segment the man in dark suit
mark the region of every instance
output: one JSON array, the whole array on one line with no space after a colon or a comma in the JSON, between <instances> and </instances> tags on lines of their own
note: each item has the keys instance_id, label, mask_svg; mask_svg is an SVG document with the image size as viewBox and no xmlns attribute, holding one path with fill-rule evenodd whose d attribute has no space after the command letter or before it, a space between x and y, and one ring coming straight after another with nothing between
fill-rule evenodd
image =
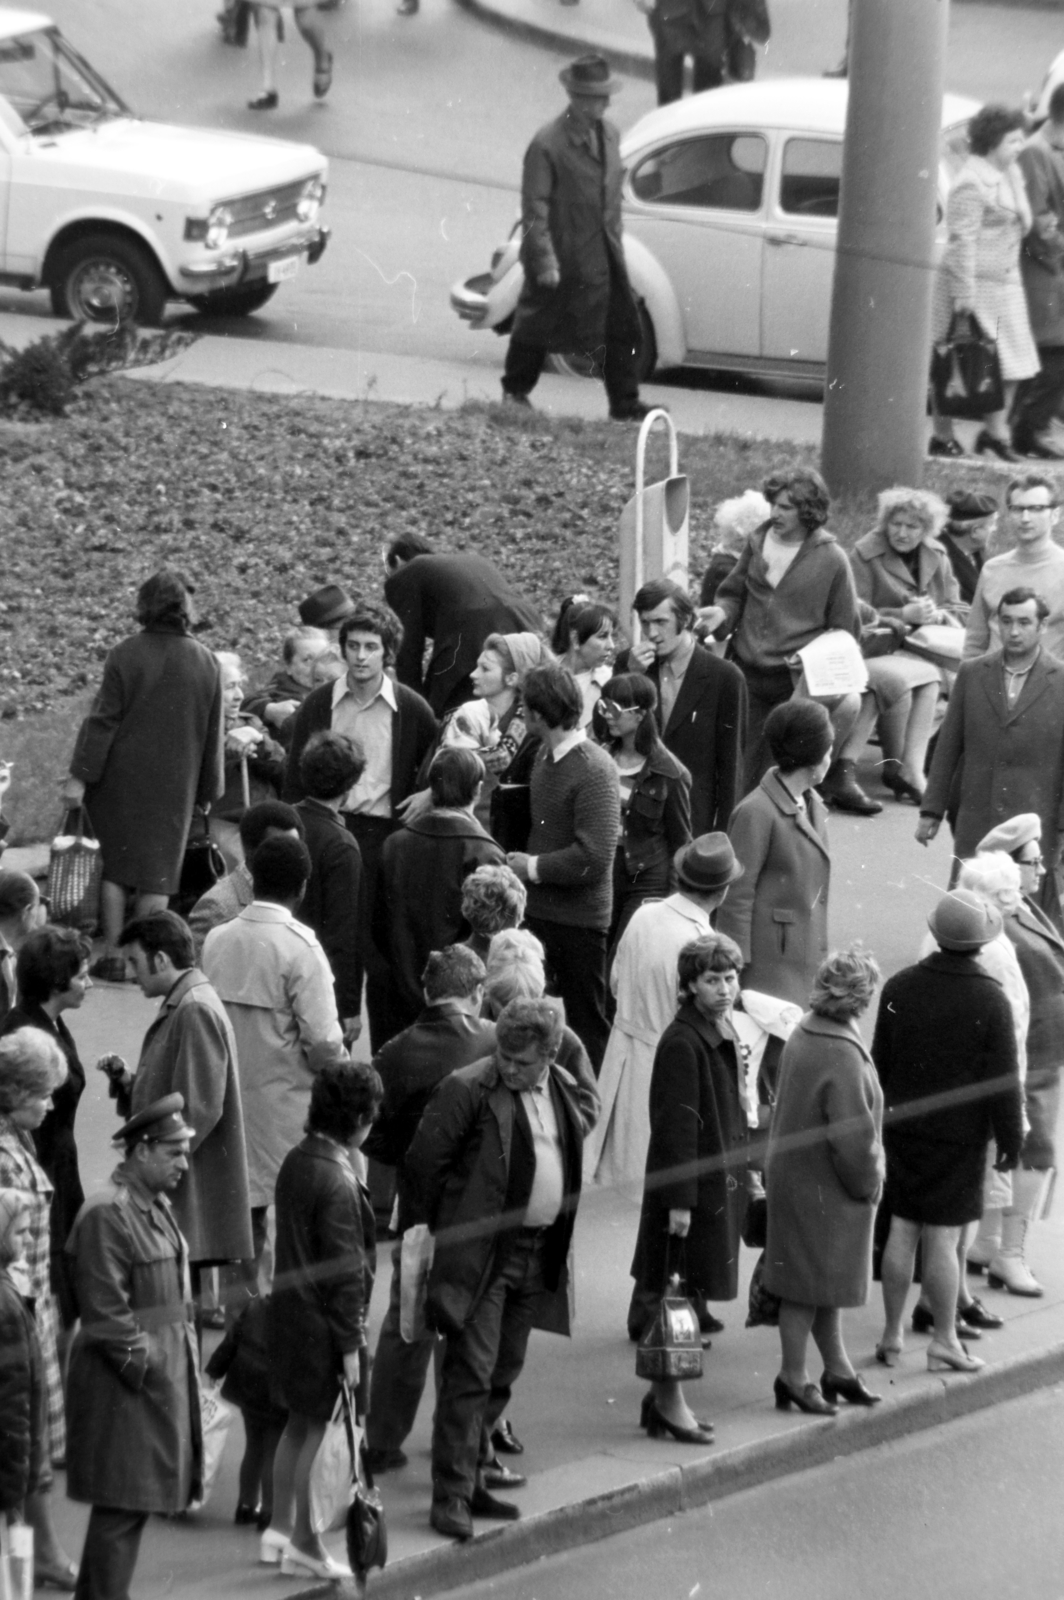
<instances>
[{"instance_id":1,"label":"man in dark suit","mask_svg":"<svg viewBox=\"0 0 1064 1600\"><path fill-rule=\"evenodd\" d=\"M300 757L300 776L306 797L296 805L311 863L311 872L297 918L315 931L332 969L338 1011L346 1040L356 1038L361 1030L362 965L359 944L362 860L358 843L339 816L341 801L358 782L366 765L362 754L349 737L330 731L320 731L310 736Z\"/></svg>"},{"instance_id":2,"label":"man in dark suit","mask_svg":"<svg viewBox=\"0 0 1064 1600\"><path fill-rule=\"evenodd\" d=\"M727 829L731 814L739 798L746 717L746 685L740 670L697 643L693 631L696 615L694 603L680 586L664 578L645 583L635 596L633 605L644 636L629 652L630 669L645 671L659 690L658 723L666 747L691 773L691 824L693 836Z\"/></svg>"},{"instance_id":3,"label":"man in dark suit","mask_svg":"<svg viewBox=\"0 0 1064 1600\"><path fill-rule=\"evenodd\" d=\"M1059 859L1064 809L1064 665L1042 647L1049 607L1031 588L1017 587L1004 594L996 610L1003 648L961 664L939 735L915 836L924 845L936 836L944 815L949 819L954 835L954 881L959 861L975 854L987 831L1019 812L1036 812L1041 819L1043 852L1048 868L1039 903L1059 926L1060 912L1055 869Z\"/></svg>"},{"instance_id":4,"label":"man in dark suit","mask_svg":"<svg viewBox=\"0 0 1064 1600\"><path fill-rule=\"evenodd\" d=\"M372 940L371 916L384 840L398 826L401 804L415 791L418 771L436 736L438 723L422 696L392 679L385 670L394 663L402 642L403 628L389 606L371 600L361 601L340 626L339 647L347 663L347 674L310 692L295 715L285 771L284 799L297 802L305 795L300 766L303 751L312 733L331 729L354 740L365 762L361 775L340 803L340 816L360 847L363 868L360 925L362 959L366 975L371 1044L376 1051L399 1029L392 1016L389 968Z\"/></svg>"},{"instance_id":5,"label":"man in dark suit","mask_svg":"<svg viewBox=\"0 0 1064 1600\"><path fill-rule=\"evenodd\" d=\"M433 1498L430 1521L439 1532L463 1541L472 1536L475 1515L507 1520L519 1516L517 1506L496 1499L483 1485L481 1467L488 1457L490 1432L509 1402L512 1387L522 1369L532 1325L568 1333L568 1259L580 1191L583 1140L598 1114L597 1094L556 1065L564 1025L555 1003L543 999L511 1001L496 1021L496 1053L446 1077L430 1100L408 1153L406 1170L417 1186L421 1216L436 1238L428 1286L427 1319L445 1338L432 1444Z\"/></svg>"},{"instance_id":6,"label":"man in dark suit","mask_svg":"<svg viewBox=\"0 0 1064 1600\"><path fill-rule=\"evenodd\" d=\"M473 696L470 676L486 638L492 633L539 632L543 622L535 610L514 590L492 561L474 553L437 554L427 542L409 534L393 541L386 554L385 597L403 624L403 639L395 663L399 681L423 695L439 718ZM426 640L432 640L432 657L423 668Z\"/></svg>"},{"instance_id":7,"label":"man in dark suit","mask_svg":"<svg viewBox=\"0 0 1064 1600\"><path fill-rule=\"evenodd\" d=\"M388 1043L373 1062L384 1084L384 1097L378 1117L363 1148L368 1157L396 1173L399 1210L390 1300L381 1328L373 1364L367 1425L367 1443L372 1471L378 1472L405 1465L406 1457L401 1448L414 1424L437 1336L431 1332L409 1341L400 1336L400 1268L402 1235L418 1217L413 1182L403 1165L423 1112L437 1085L453 1071L490 1055L495 1046L495 1025L480 1019L485 971L480 958L465 945L452 945L431 953L422 976L424 1008L415 1023Z\"/></svg>"}]
</instances>

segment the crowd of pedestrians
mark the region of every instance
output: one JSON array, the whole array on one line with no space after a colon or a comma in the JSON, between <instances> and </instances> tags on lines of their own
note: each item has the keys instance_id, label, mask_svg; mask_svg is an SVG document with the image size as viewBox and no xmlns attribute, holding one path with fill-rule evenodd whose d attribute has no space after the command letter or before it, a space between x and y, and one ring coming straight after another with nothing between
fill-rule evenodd
<instances>
[{"instance_id":1,"label":"crowd of pedestrians","mask_svg":"<svg viewBox=\"0 0 1064 1600\"><path fill-rule=\"evenodd\" d=\"M21 872L0 871L0 1334L20 1374L17 1405L0 1385L3 1511L22 1510L37 1532L38 1576L89 1600L125 1600L147 1516L184 1510L200 1491L199 1356L216 1272L226 1336L208 1365L246 1417L237 1521L258 1524L261 1560L297 1575L341 1577L309 1510L310 1469L344 1380L356 1388L373 1470L397 1472L436 1356L430 1521L441 1534L468 1539L478 1518L516 1518L519 1443L507 1413L533 1327L568 1333L573 1233L583 1184L643 1185L626 1328L633 1341L653 1339L666 1281L680 1270L705 1342L720 1326L712 1307L737 1297L742 1241L760 1248L756 1317L778 1323L782 1352L774 1403L821 1415L878 1400L847 1354L841 1312L866 1300L875 1258L886 1310L877 1360L896 1365L918 1246L923 1280L912 1328L931 1333L931 1369L975 1371L967 1343L1003 1320L970 1291L969 1273L1018 1296L1042 1293L1026 1254L1055 1156L1064 1014L1064 953L1057 888L1064 666L1051 649L1064 625L1054 486L1036 473L1014 479L1004 499L886 491L875 527L848 556L829 531L830 499L815 472L785 471L727 508L698 604L674 581L647 581L627 619L587 595L566 598L553 631L490 561L404 538L387 550L381 592L330 583L304 599L275 675L250 692L238 661L194 640L192 585L171 570L154 574L137 597L141 631L113 649L73 753L67 800L85 805L102 847L101 947L45 920L37 884ZM867 951L831 952L831 807L871 817L883 809L856 781L855 727L879 739L883 794L919 807L918 840L950 820L955 876L930 917L929 947L883 991L870 1050L856 1027L881 978ZM86 1077L64 1015L81 1007L93 980L134 983L160 1006L134 1064L105 1055L122 1156L108 1186L84 1199L75 1117ZM813 696L798 652L834 629L883 668L851 693ZM226 868L183 919L176 909L195 807L222 811ZM714 1435L672 1376L657 1378L639 1414L648 1436L707 1446ZM93 1507L79 1570L57 1541L49 1508L53 1464L66 1460L69 1494ZM369 1377L367 1317L380 1233L395 1238L390 1295ZM957 641L934 664L908 646L930 624ZM986 532L1003 510L1016 546L985 560ZM372 1066L350 1059L366 1010ZM810 1334L824 1362L819 1382L807 1367ZM925 787L923 753L945 703ZM117 1416L127 1450L106 1450Z\"/></svg>"}]
</instances>

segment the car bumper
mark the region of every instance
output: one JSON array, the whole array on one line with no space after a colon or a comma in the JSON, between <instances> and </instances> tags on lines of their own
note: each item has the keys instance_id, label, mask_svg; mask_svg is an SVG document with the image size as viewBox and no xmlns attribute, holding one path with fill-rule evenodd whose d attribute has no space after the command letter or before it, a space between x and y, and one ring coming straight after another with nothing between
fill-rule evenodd
<instances>
[{"instance_id":1,"label":"car bumper","mask_svg":"<svg viewBox=\"0 0 1064 1600\"><path fill-rule=\"evenodd\" d=\"M202 260L182 265L178 270L179 285L186 293L200 293L274 279L278 272L283 275L283 264L305 256L308 265L313 265L322 257L332 230L326 225L317 225L301 234L267 249L229 250L210 260Z\"/></svg>"}]
</instances>

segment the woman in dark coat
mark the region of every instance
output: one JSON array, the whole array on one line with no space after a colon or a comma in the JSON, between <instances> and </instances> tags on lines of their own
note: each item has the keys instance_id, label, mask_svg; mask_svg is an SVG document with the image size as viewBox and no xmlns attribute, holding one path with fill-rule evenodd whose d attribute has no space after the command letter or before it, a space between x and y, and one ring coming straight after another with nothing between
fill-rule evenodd
<instances>
[{"instance_id":1,"label":"woman in dark coat","mask_svg":"<svg viewBox=\"0 0 1064 1600\"><path fill-rule=\"evenodd\" d=\"M886 1366L896 1365L902 1349L902 1322L918 1244L922 1244L922 1281L935 1323L927 1360L929 1371L975 1371L984 1363L968 1355L956 1332L960 1230L981 1216L987 1144L994 1138L999 1172L1016 1168L1022 1143L1021 1091L1011 1008L999 983L975 963L979 950L1002 930L1001 913L968 890L953 890L943 896L927 920L940 950L892 977L882 990L872 1049L885 1100L887 1170L884 1201L892 1217L881 1265L886 1324L875 1355Z\"/></svg>"},{"instance_id":2,"label":"woman in dark coat","mask_svg":"<svg viewBox=\"0 0 1064 1600\"><path fill-rule=\"evenodd\" d=\"M43 1359L31 1304L27 1304L24 1280L15 1278L25 1249L30 1225L25 1193L18 1189L0 1188L0 1445L0 1521L21 1521L27 1497L38 1493L45 1468L45 1438L46 1434Z\"/></svg>"},{"instance_id":3,"label":"woman in dark coat","mask_svg":"<svg viewBox=\"0 0 1064 1600\"><path fill-rule=\"evenodd\" d=\"M690 773L664 746L657 731L656 710L659 696L654 682L644 673L623 673L606 681L595 711L596 733L601 725L605 734L603 742L617 765L621 793L622 829L613 872L613 909L607 947L614 949L635 911L647 900L663 898L676 887L675 854L691 841Z\"/></svg>"},{"instance_id":4,"label":"woman in dark coat","mask_svg":"<svg viewBox=\"0 0 1064 1600\"><path fill-rule=\"evenodd\" d=\"M207 806L223 791L222 700L220 670L212 653L190 636L193 616L190 585L182 575L164 568L146 581L138 591L137 618L144 631L120 643L107 655L101 686L78 735L63 799L70 808L85 804L102 849L101 919L107 949L93 969L94 976L121 983L126 970L117 943L125 918L127 897L135 896L135 916L164 908L178 885L193 806Z\"/></svg>"},{"instance_id":5,"label":"woman in dark coat","mask_svg":"<svg viewBox=\"0 0 1064 1600\"><path fill-rule=\"evenodd\" d=\"M784 1047L769 1139L766 1169L767 1211L765 1287L781 1299L779 1318L783 1365L774 1385L777 1408L832 1415L839 1396L854 1404L871 1405L879 1400L855 1373L842 1341L841 1308L866 1304L871 1274L873 1223L885 1168L881 1136L883 1098L871 1059L855 1023L871 1002L880 974L874 958L855 950L833 954L819 967L808 1012ZM810 1380L805 1360L810 1332L825 1363L819 1387Z\"/></svg>"},{"instance_id":6,"label":"woman in dark coat","mask_svg":"<svg viewBox=\"0 0 1064 1600\"><path fill-rule=\"evenodd\" d=\"M74 1129L78 1105L87 1083L72 1035L62 1019L62 1012L80 1008L93 983L87 971L92 942L72 929L48 925L31 934L19 951L16 966L20 1003L8 1017L2 1031L9 1034L23 1027L35 1027L50 1035L62 1051L67 1067L67 1079L53 1092L51 1108L34 1136L38 1160L54 1188L50 1217L51 1243L51 1282L64 1331L72 1328L77 1312L64 1246L84 1199Z\"/></svg>"},{"instance_id":7,"label":"woman in dark coat","mask_svg":"<svg viewBox=\"0 0 1064 1600\"><path fill-rule=\"evenodd\" d=\"M706 1300L732 1300L737 1296L740 1234L746 1199L745 1173L751 1110L742 1059L729 1018L737 993L741 954L731 939L713 932L683 947L678 962L679 1010L658 1044L650 1084L650 1131L645 1188L632 1273L641 1292L661 1296L670 1272L681 1271L699 1315ZM643 1424L654 1438L668 1434L681 1443L711 1444L713 1428L693 1418L677 1381L655 1383L643 1406ZM673 1236L685 1242L679 1250L672 1246Z\"/></svg>"},{"instance_id":8,"label":"woman in dark coat","mask_svg":"<svg viewBox=\"0 0 1064 1600\"><path fill-rule=\"evenodd\" d=\"M325 1578L351 1577L350 1570L330 1558L310 1520L309 1483L313 1462L344 1381L357 1387L375 1266L375 1238L372 1205L350 1159L366 1138L384 1095L380 1078L371 1065L344 1061L324 1067L314 1078L305 1139L284 1158L276 1186L277 1235L269 1355L279 1403L288 1408L288 1420L276 1452L273 1485L273 1522L262 1535L261 1559L271 1565L280 1561L284 1574Z\"/></svg>"},{"instance_id":9,"label":"woman in dark coat","mask_svg":"<svg viewBox=\"0 0 1064 1600\"><path fill-rule=\"evenodd\" d=\"M718 929L736 941L743 954L742 987L806 1006L818 967L827 954L827 920L831 862L824 807L814 790L831 764L832 727L826 709L817 702L793 699L775 708L766 719L764 732L776 764L735 809L727 832L744 872L717 913Z\"/></svg>"}]
</instances>

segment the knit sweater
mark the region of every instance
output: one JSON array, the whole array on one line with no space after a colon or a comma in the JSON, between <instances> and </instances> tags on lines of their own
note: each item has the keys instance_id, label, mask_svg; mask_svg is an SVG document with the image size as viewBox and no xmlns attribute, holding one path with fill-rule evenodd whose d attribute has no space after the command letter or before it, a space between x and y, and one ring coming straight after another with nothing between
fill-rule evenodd
<instances>
[{"instance_id":1,"label":"knit sweater","mask_svg":"<svg viewBox=\"0 0 1064 1600\"><path fill-rule=\"evenodd\" d=\"M530 796L532 825L528 851L536 857L537 882L528 884L528 916L567 925L608 930L612 905L612 868L620 831L619 785L615 763L603 749L584 740L556 762L549 748L540 749L531 776Z\"/></svg>"},{"instance_id":2,"label":"knit sweater","mask_svg":"<svg viewBox=\"0 0 1064 1600\"><path fill-rule=\"evenodd\" d=\"M820 527L808 535L776 587L771 586L764 554L765 530L752 533L732 572L718 585L715 602L725 610L726 621L717 628L717 638L733 633L733 651L738 664L763 669L782 668L794 654L826 630L839 629L860 636L860 622L854 582L846 554L827 530Z\"/></svg>"},{"instance_id":3,"label":"knit sweater","mask_svg":"<svg viewBox=\"0 0 1064 1600\"><path fill-rule=\"evenodd\" d=\"M1010 590L1021 586L1031 588L1050 606L1043 645L1049 652L1064 660L1064 550L1052 543L1032 561L1017 548L986 560L981 571L969 614L963 649L963 659L972 659L1002 647L996 612L1001 599Z\"/></svg>"}]
</instances>

